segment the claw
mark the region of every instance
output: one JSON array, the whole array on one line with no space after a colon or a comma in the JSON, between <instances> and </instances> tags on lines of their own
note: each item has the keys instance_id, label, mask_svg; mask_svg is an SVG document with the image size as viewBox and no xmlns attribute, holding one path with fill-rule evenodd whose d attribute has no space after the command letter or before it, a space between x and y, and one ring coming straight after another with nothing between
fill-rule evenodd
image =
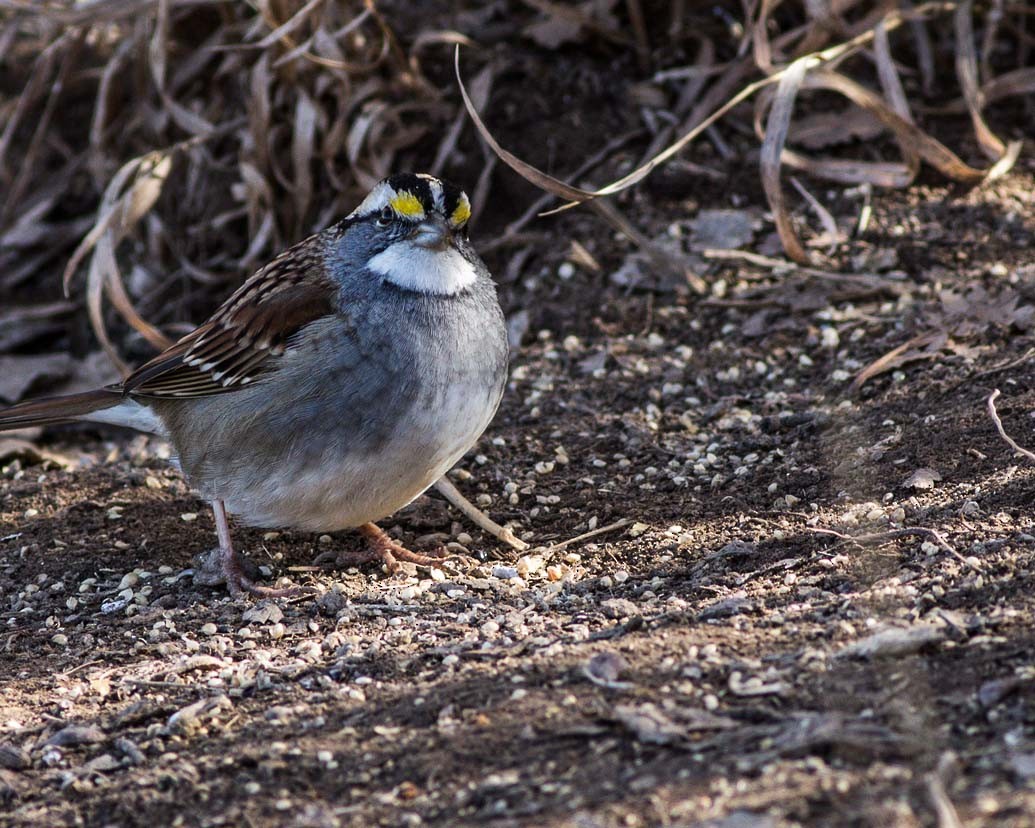
<instances>
[{"instance_id":1,"label":"claw","mask_svg":"<svg viewBox=\"0 0 1035 828\"><path fill-rule=\"evenodd\" d=\"M418 566L430 567L439 564L443 561L454 557L443 550L430 554L423 554L414 552L394 541L381 529L371 522L358 527L358 531L368 540L367 549L357 552L323 552L315 559L316 563L331 562L338 566L360 565L372 562L380 562L388 574L394 574L400 569L400 561L410 562Z\"/></svg>"}]
</instances>

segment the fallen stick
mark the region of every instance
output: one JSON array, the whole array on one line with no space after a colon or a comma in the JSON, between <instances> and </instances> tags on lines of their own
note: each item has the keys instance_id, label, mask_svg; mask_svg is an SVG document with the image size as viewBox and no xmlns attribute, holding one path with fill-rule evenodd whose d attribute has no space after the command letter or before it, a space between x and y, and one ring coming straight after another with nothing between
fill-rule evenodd
<instances>
[{"instance_id":1,"label":"fallen stick","mask_svg":"<svg viewBox=\"0 0 1035 828\"><path fill-rule=\"evenodd\" d=\"M448 478L444 476L435 483L435 488L455 507L480 528L518 551L523 551L528 548L528 544L515 536L510 530L496 523L486 514L465 498L462 494Z\"/></svg>"},{"instance_id":2,"label":"fallen stick","mask_svg":"<svg viewBox=\"0 0 1035 828\"><path fill-rule=\"evenodd\" d=\"M851 543L861 546L870 543L881 543L904 537L917 536L928 538L963 565L980 572L984 568L980 565L975 565L950 545L936 530L924 527L906 527L894 530L857 536L852 536L829 529L814 527L806 527L806 531L818 534L830 535Z\"/></svg>"},{"instance_id":3,"label":"fallen stick","mask_svg":"<svg viewBox=\"0 0 1035 828\"><path fill-rule=\"evenodd\" d=\"M1006 443L1016 452L1031 460L1035 461L1035 453L1022 447L1007 434L997 413L995 405L995 401L1000 395L999 389L995 389L987 400L987 408L999 434Z\"/></svg>"},{"instance_id":4,"label":"fallen stick","mask_svg":"<svg viewBox=\"0 0 1035 828\"><path fill-rule=\"evenodd\" d=\"M632 523L631 519L625 518L611 524L586 532L561 542L556 543L542 549L541 552L546 553L558 551L565 548L571 544L622 528Z\"/></svg>"}]
</instances>

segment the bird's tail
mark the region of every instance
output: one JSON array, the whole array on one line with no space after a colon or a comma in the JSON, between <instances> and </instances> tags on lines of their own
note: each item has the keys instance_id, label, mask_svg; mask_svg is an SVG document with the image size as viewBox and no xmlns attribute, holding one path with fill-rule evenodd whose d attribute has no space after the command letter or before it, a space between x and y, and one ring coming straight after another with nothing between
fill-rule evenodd
<instances>
[{"instance_id":1,"label":"bird's tail","mask_svg":"<svg viewBox=\"0 0 1035 828\"><path fill-rule=\"evenodd\" d=\"M47 398L21 403L5 409L0 409L0 431L10 430L61 423L82 419L89 419L91 414L117 406L125 400L120 391L109 389L98 389L82 393Z\"/></svg>"}]
</instances>

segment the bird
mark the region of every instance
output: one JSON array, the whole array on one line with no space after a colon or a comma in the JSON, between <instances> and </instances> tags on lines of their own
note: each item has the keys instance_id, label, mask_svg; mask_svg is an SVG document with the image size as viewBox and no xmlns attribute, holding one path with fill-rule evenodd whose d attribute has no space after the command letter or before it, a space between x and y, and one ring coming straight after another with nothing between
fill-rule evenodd
<instances>
[{"instance_id":1,"label":"bird","mask_svg":"<svg viewBox=\"0 0 1035 828\"><path fill-rule=\"evenodd\" d=\"M0 411L0 431L75 421L114 424L165 437L172 443L176 462L192 489L212 506L218 543L195 569L195 583L224 584L232 596L276 597L293 593L259 584L253 567L234 550L228 514L246 525L323 533L357 528L368 544L361 560L380 561L390 573L402 559L427 566L435 558L412 552L394 541L375 523L409 504L453 466L474 445L498 411L508 375L508 344L504 317L491 274L467 237L472 202L459 187L427 174L399 173L380 180L346 218L287 249L252 275L203 323L118 383L87 392L23 402Z\"/></svg>"}]
</instances>

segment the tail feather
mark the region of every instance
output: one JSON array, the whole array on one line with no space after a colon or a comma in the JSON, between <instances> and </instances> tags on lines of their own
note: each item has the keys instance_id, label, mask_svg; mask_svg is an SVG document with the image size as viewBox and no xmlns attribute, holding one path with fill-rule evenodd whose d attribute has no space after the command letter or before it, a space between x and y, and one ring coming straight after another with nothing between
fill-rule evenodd
<instances>
[{"instance_id":1,"label":"tail feather","mask_svg":"<svg viewBox=\"0 0 1035 828\"><path fill-rule=\"evenodd\" d=\"M91 413L119 405L125 399L120 391L109 389L98 389L88 392L47 398L21 403L5 409L0 409L0 431L18 429L73 421Z\"/></svg>"}]
</instances>

